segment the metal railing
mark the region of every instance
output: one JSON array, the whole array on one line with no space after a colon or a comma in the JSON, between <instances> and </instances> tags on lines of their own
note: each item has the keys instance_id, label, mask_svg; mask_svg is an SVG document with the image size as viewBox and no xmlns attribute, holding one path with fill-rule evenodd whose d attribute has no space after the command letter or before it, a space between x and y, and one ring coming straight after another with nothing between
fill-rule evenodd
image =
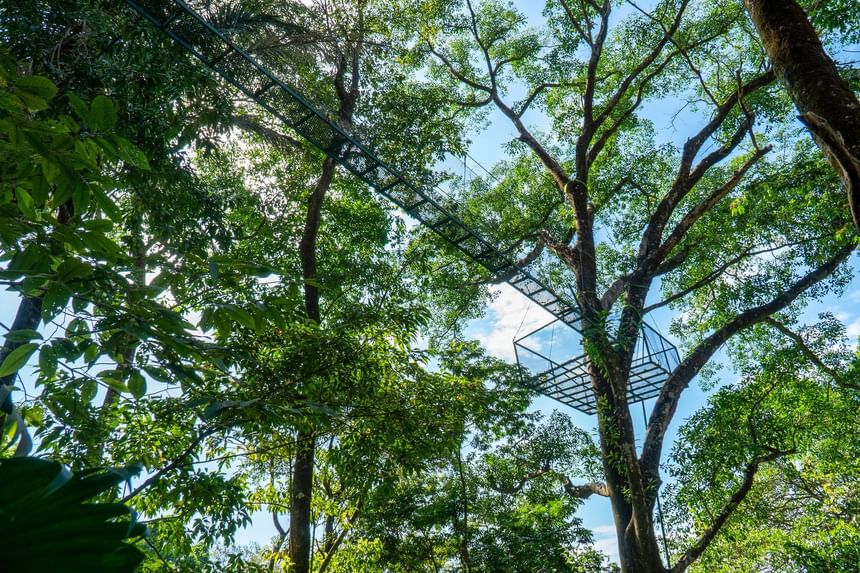
<instances>
[{"instance_id":1,"label":"metal railing","mask_svg":"<svg viewBox=\"0 0 860 573\"><path fill-rule=\"evenodd\" d=\"M278 76L200 14L184 0L125 0L130 7L275 118L305 139L451 245L495 276L504 276L507 283L566 325L578 332L582 331L581 316L577 302L566 299L468 226L454 213L455 207L445 193L434 186L410 180L398 169L384 161L354 133L340 125L336 120L312 103L294 86ZM644 328L638 344L661 349L666 356L677 352L670 342L658 334ZM563 373L571 380L581 380L581 365L568 362L549 369ZM631 381L631 393L637 385L633 380L648 381L652 362L646 361L633 370ZM658 364L660 371L665 371L669 365L668 358Z\"/></svg>"}]
</instances>

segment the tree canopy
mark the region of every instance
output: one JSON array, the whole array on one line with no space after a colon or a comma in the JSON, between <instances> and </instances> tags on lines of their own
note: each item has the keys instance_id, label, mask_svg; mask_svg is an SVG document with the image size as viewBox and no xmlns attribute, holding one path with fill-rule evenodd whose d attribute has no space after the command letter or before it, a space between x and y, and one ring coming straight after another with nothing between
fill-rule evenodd
<instances>
[{"instance_id":1,"label":"tree canopy","mask_svg":"<svg viewBox=\"0 0 860 573\"><path fill-rule=\"evenodd\" d=\"M92 570L356 572L360 571L589 572L853 571L860 567L857 446L860 363L846 314L822 306L851 299L857 247L853 122L829 109L827 94L810 95L788 59L810 45L849 109L860 87L853 55L860 9L847 2L800 3L794 12L810 42L776 53L763 1L713 0L610 1L548 0L540 6L496 0L147 1L137 8L164 15L160 30L129 5L88 0L21 0L0 8L0 277L4 285L0 382L4 431L0 448L2 546L28 535L15 557L37 568L55 552L86 546ZM578 357L578 380L597 406L592 426L580 427L567 407L536 409L541 373L491 355L468 335L501 284L525 270L578 310L567 353ZM325 146L279 118L277 95L269 109L254 102L277 82L244 93L163 32L174 21L182 35L184 6L228 39L227 59L242 50L338 128ZM372 154L432 194L437 208L473 231L512 265L492 269L384 197L342 159ZM661 361L659 387L643 430L635 420L642 330L657 322L678 347L678 361ZM608 498L618 551L611 558L597 550L585 518L594 497ZM480 148L496 149L492 164L465 177L465 155ZM97 547L80 534L58 544L77 524L101 538ZM236 541L242 531L262 531L270 524L251 546ZM689 396L697 380L709 395L703 404Z\"/></svg>"}]
</instances>

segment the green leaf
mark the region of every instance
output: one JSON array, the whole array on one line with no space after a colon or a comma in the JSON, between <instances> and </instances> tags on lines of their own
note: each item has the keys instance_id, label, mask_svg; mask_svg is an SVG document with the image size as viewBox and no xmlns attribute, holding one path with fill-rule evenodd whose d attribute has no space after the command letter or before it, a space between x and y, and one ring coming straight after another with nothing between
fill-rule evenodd
<instances>
[{"instance_id":1,"label":"green leaf","mask_svg":"<svg viewBox=\"0 0 860 573\"><path fill-rule=\"evenodd\" d=\"M72 108L79 118L88 124L90 123L89 110L85 102L80 97L70 92L67 97Z\"/></svg>"},{"instance_id":2,"label":"green leaf","mask_svg":"<svg viewBox=\"0 0 860 573\"><path fill-rule=\"evenodd\" d=\"M17 330L11 331L5 335L8 342L28 342L34 339L43 339L42 335L37 331L32 329L21 329Z\"/></svg>"},{"instance_id":3,"label":"green leaf","mask_svg":"<svg viewBox=\"0 0 860 573\"><path fill-rule=\"evenodd\" d=\"M5 377L16 372L25 365L34 352L38 349L39 345L36 343L27 343L17 348L8 354L0 367L0 377Z\"/></svg>"},{"instance_id":4,"label":"green leaf","mask_svg":"<svg viewBox=\"0 0 860 573\"><path fill-rule=\"evenodd\" d=\"M97 205L111 221L118 222L122 221L122 216L118 207L114 201L104 190L99 184L90 184L90 190Z\"/></svg>"},{"instance_id":5,"label":"green leaf","mask_svg":"<svg viewBox=\"0 0 860 573\"><path fill-rule=\"evenodd\" d=\"M255 330L257 326L253 315L245 309L235 305L227 304L222 307L225 312L240 324L252 330Z\"/></svg>"},{"instance_id":6,"label":"green leaf","mask_svg":"<svg viewBox=\"0 0 860 573\"><path fill-rule=\"evenodd\" d=\"M120 393L124 393L129 392L129 388L118 379L119 373L115 370L107 370L99 372L98 376L107 386Z\"/></svg>"},{"instance_id":7,"label":"green leaf","mask_svg":"<svg viewBox=\"0 0 860 573\"><path fill-rule=\"evenodd\" d=\"M95 97L91 105L90 118L91 127L99 130L106 131L112 129L115 125L117 121L117 112L113 103L110 99L102 95Z\"/></svg>"},{"instance_id":8,"label":"green leaf","mask_svg":"<svg viewBox=\"0 0 860 573\"><path fill-rule=\"evenodd\" d=\"M154 379L161 382L168 383L172 380L168 372L164 369L160 367L154 366L144 366L143 369L145 371Z\"/></svg>"},{"instance_id":9,"label":"green leaf","mask_svg":"<svg viewBox=\"0 0 860 573\"><path fill-rule=\"evenodd\" d=\"M128 389L135 398L142 398L146 393L147 387L146 380L142 374L139 371L135 370L130 374L128 381Z\"/></svg>"},{"instance_id":10,"label":"green leaf","mask_svg":"<svg viewBox=\"0 0 860 573\"><path fill-rule=\"evenodd\" d=\"M88 186L84 182L80 181L75 185L72 197L75 213L80 214L86 213L89 207L90 201L90 192Z\"/></svg>"},{"instance_id":11,"label":"green leaf","mask_svg":"<svg viewBox=\"0 0 860 573\"><path fill-rule=\"evenodd\" d=\"M46 346L40 351L39 358L39 366L40 376L45 377L51 377L56 373L58 362L55 351L52 346Z\"/></svg>"},{"instance_id":12,"label":"green leaf","mask_svg":"<svg viewBox=\"0 0 860 573\"><path fill-rule=\"evenodd\" d=\"M34 202L30 194L22 188L18 187L15 191L18 207L22 214L32 220L37 220L38 215L34 205Z\"/></svg>"},{"instance_id":13,"label":"green leaf","mask_svg":"<svg viewBox=\"0 0 860 573\"><path fill-rule=\"evenodd\" d=\"M52 81L45 77L39 76L25 76L16 80L15 85L16 89L20 90L37 97L46 100L50 100L56 95L58 88Z\"/></svg>"},{"instance_id":14,"label":"green leaf","mask_svg":"<svg viewBox=\"0 0 860 573\"><path fill-rule=\"evenodd\" d=\"M116 143L118 154L123 161L137 168L149 171L150 167L146 155L136 146L124 138L117 136L113 136L112 140Z\"/></svg>"},{"instance_id":15,"label":"green leaf","mask_svg":"<svg viewBox=\"0 0 860 573\"><path fill-rule=\"evenodd\" d=\"M81 390L81 400L85 403L90 403L95 397L97 393L98 389L98 384L96 380L90 379L86 379L82 385Z\"/></svg>"},{"instance_id":16,"label":"green leaf","mask_svg":"<svg viewBox=\"0 0 860 573\"><path fill-rule=\"evenodd\" d=\"M60 282L53 282L46 292L43 298L41 315L44 322L48 323L64 310L67 305L72 293L67 286Z\"/></svg>"}]
</instances>

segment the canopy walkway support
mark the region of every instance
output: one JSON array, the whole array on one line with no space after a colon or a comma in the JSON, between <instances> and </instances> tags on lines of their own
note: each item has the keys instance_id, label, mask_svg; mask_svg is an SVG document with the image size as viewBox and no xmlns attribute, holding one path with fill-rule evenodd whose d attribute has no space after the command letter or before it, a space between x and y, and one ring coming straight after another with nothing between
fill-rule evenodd
<instances>
[{"instance_id":1,"label":"canopy walkway support","mask_svg":"<svg viewBox=\"0 0 860 573\"><path fill-rule=\"evenodd\" d=\"M398 169L382 160L354 134L349 132L307 99L300 91L276 75L183 0L125 0L130 7L250 99L357 177L472 260L494 275L507 277L506 282L564 324L581 333L581 315L577 304L563 298L551 288L471 229L446 205L441 193L430 186L408 180ZM636 393L630 393L631 400L638 400ZM660 337L662 345L673 345ZM563 402L577 407L573 402Z\"/></svg>"}]
</instances>

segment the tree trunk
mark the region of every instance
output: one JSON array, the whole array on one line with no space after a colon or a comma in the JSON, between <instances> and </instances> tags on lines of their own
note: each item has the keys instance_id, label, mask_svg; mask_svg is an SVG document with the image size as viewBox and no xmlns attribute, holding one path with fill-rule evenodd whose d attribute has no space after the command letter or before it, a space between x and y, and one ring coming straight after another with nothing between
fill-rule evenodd
<instances>
[{"instance_id":1,"label":"tree trunk","mask_svg":"<svg viewBox=\"0 0 860 573\"><path fill-rule=\"evenodd\" d=\"M290 525L288 550L294 573L308 573L310 569L310 557L312 548L311 521L311 503L312 499L315 447L315 437L311 431L301 431L297 433L296 456L292 479L292 486L290 492Z\"/></svg>"},{"instance_id":2,"label":"tree trunk","mask_svg":"<svg viewBox=\"0 0 860 573\"><path fill-rule=\"evenodd\" d=\"M785 85L801 115L801 119L813 133L817 142L845 184L852 218L856 229L860 233L860 102L846 81L841 78L834 63L825 51L819 38L803 9L793 0L744 0L747 8L777 75Z\"/></svg>"},{"instance_id":3,"label":"tree trunk","mask_svg":"<svg viewBox=\"0 0 860 573\"><path fill-rule=\"evenodd\" d=\"M308 573L310 569L310 559L313 541L311 531L311 508L316 437L312 430L303 429L297 432L296 457L290 491L290 525L288 550L294 573ZM315 282L316 276L316 246L321 217L322 204L333 178L336 167L335 161L330 156L324 160L321 175L309 198L304 229L299 245L299 253L303 277L306 281L304 287L304 297L306 316L318 324L321 320L319 304L320 294Z\"/></svg>"},{"instance_id":4,"label":"tree trunk","mask_svg":"<svg viewBox=\"0 0 860 573\"><path fill-rule=\"evenodd\" d=\"M623 573L665 573L666 569L663 564L652 517L652 503L647 503L645 509L638 509L631 501L633 489L637 486L629 479L632 468L626 460L627 454L624 449L632 446L624 430L623 416L618 415L617 408L627 407L614 404L608 399L606 405L606 409L616 409L614 413L600 412L598 422L602 455L618 544L620 565Z\"/></svg>"}]
</instances>

